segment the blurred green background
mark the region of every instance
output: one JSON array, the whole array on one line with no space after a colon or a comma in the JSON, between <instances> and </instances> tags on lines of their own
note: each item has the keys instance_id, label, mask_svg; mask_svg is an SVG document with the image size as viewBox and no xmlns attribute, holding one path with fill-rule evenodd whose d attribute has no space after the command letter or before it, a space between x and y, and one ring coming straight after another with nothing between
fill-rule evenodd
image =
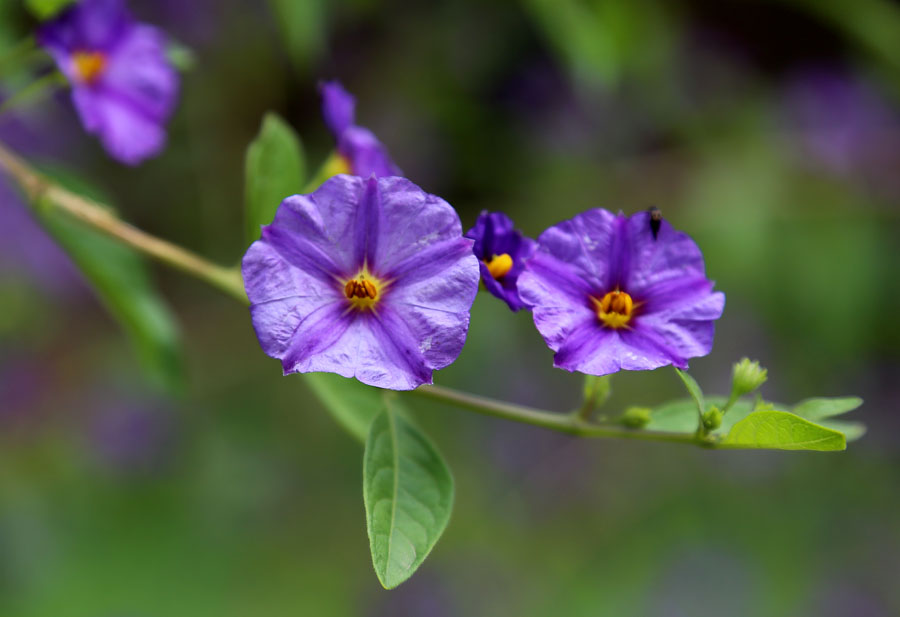
<instances>
[{"instance_id":1,"label":"blurred green background","mask_svg":"<svg viewBox=\"0 0 900 617\"><path fill-rule=\"evenodd\" d=\"M184 350L180 386L144 372L130 344L62 253L41 231L9 186L0 185L0 610L3 617L333 616L888 616L900 614L900 451L896 403L900 389L900 243L900 8L882 0L788 0L755 2L554 0L421 2L246 0L133 0L136 15L163 28L194 53L164 155L135 169L117 166L81 128L65 92L0 118L0 138L40 164L79 179L138 226L227 264L243 254L243 156L267 109L281 113L301 134L311 171L333 147L318 111L317 80L339 78L358 99L358 121L379 135L409 179L454 204L467 228L481 209L504 210L530 235L590 207L636 211L655 205L704 249L709 274L728 297L713 353L690 364L706 391L727 393L731 363L746 354L770 368L766 398L791 402L813 395L860 394L867 402L855 415L870 431L842 454L710 452L673 445L580 440L420 402L415 410L454 471L458 495L451 524L420 572L394 592L382 591L371 569L361 492L361 449L315 401L301 376L282 377L279 365L259 351L246 309L200 283L154 266L151 273L176 317ZM581 393L580 377L556 370L527 313L511 315L500 301L482 293L475 304L468 342L458 362L435 376L438 383L559 411L574 407ZM656 403L681 394L674 373L662 371L617 376L610 407ZM17 1L0 1L0 51L10 49L36 25ZM24 84L41 69L22 66L3 83Z\"/></svg>"}]
</instances>

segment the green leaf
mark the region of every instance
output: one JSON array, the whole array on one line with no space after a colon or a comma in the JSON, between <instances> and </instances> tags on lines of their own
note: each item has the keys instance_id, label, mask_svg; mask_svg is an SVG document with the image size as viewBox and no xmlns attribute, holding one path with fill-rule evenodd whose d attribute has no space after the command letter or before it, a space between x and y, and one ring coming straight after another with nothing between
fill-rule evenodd
<instances>
[{"instance_id":1,"label":"green leaf","mask_svg":"<svg viewBox=\"0 0 900 617\"><path fill-rule=\"evenodd\" d=\"M248 244L260 237L260 226L271 222L279 205L284 198L301 192L305 175L302 145L296 133L286 122L273 112L268 112L264 118L258 135L248 147L245 159L245 231Z\"/></svg>"},{"instance_id":2,"label":"green leaf","mask_svg":"<svg viewBox=\"0 0 900 617\"><path fill-rule=\"evenodd\" d=\"M374 419L368 436L364 458L364 496L370 545L374 568L381 583L386 589L392 589L408 579L422 563L437 541L449 521L454 495L454 485L452 475L439 453L421 432L395 412L387 410Z\"/></svg>"},{"instance_id":3,"label":"green leaf","mask_svg":"<svg viewBox=\"0 0 900 617\"><path fill-rule=\"evenodd\" d=\"M178 329L173 315L157 294L149 278L144 263L136 253L113 240L73 220L53 212L45 212L41 217L46 228L73 260L89 281L103 305L124 329L136 348L141 363L154 383L170 392L179 392L183 386L183 364L180 350Z\"/></svg>"},{"instance_id":4,"label":"green leaf","mask_svg":"<svg viewBox=\"0 0 900 617\"><path fill-rule=\"evenodd\" d=\"M706 411L705 407L703 394L699 385L693 377L686 372L676 368L675 370L678 375L684 384L688 392L695 402L697 409L701 415Z\"/></svg>"},{"instance_id":5,"label":"green leaf","mask_svg":"<svg viewBox=\"0 0 900 617\"><path fill-rule=\"evenodd\" d=\"M329 7L328 0L269 0L269 4L287 49L288 55L295 67L299 69L307 67L314 58L325 48Z\"/></svg>"},{"instance_id":6,"label":"green leaf","mask_svg":"<svg viewBox=\"0 0 900 617\"><path fill-rule=\"evenodd\" d=\"M858 397L842 397L840 398L813 398L807 399L796 404L792 409L793 413L813 421L816 421L842 414L853 410L859 407L864 401Z\"/></svg>"},{"instance_id":7,"label":"green leaf","mask_svg":"<svg viewBox=\"0 0 900 617\"><path fill-rule=\"evenodd\" d=\"M846 446L845 436L839 432L816 424L806 419L785 411L761 411L752 413L735 424L726 436L718 445L725 448L750 448L827 451L844 450Z\"/></svg>"},{"instance_id":8,"label":"green leaf","mask_svg":"<svg viewBox=\"0 0 900 617\"><path fill-rule=\"evenodd\" d=\"M362 384L356 380L329 373L311 373L303 376L304 381L323 405L346 430L361 442L365 442L369 433L369 428L376 416L384 410L386 406L383 395L383 390Z\"/></svg>"},{"instance_id":9,"label":"green leaf","mask_svg":"<svg viewBox=\"0 0 900 617\"><path fill-rule=\"evenodd\" d=\"M76 0L26 0L26 5L30 12L36 17L41 20L46 20L53 17L69 5L74 3Z\"/></svg>"}]
</instances>

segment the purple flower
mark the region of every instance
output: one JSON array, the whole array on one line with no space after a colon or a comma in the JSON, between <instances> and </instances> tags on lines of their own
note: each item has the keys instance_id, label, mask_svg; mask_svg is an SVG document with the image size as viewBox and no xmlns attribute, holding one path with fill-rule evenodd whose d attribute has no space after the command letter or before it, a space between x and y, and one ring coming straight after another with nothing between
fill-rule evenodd
<instances>
[{"instance_id":1,"label":"purple flower","mask_svg":"<svg viewBox=\"0 0 900 617\"><path fill-rule=\"evenodd\" d=\"M178 75L166 58L163 34L154 27L134 21L120 0L82 0L42 27L38 34L38 41L54 58L60 70L72 84L72 99L85 129L90 133L98 135L108 153L122 163L133 165L159 153L165 144L166 135L164 125L173 111L178 89Z\"/></svg>"},{"instance_id":2,"label":"purple flower","mask_svg":"<svg viewBox=\"0 0 900 617\"><path fill-rule=\"evenodd\" d=\"M536 250L536 242L515 229L512 220L502 212L490 213L484 210L476 221L475 226L465 234L475 241L473 249L476 256L480 261L481 276L486 288L490 293L506 302L511 310L517 311L525 307L517 292L517 281L524 268L524 263Z\"/></svg>"},{"instance_id":3,"label":"purple flower","mask_svg":"<svg viewBox=\"0 0 900 617\"><path fill-rule=\"evenodd\" d=\"M712 291L713 283L706 279L702 253L690 237L673 229L665 220L661 221L656 233L651 230L651 213L643 212L627 217L596 208L549 228L538 237L539 249L527 263L518 285L522 300L532 308L535 325L550 348L555 351L554 366L599 376L621 370L647 370L670 364L686 369L688 358L706 355L711 350L714 332L714 320L720 317L724 307L724 294Z\"/></svg>"},{"instance_id":4,"label":"purple flower","mask_svg":"<svg viewBox=\"0 0 900 617\"><path fill-rule=\"evenodd\" d=\"M401 175L400 171L392 161L385 147L370 130L354 124L355 116L355 98L347 92L338 81L322 82L320 89L322 100L322 111L325 122L336 141L338 153L342 158L346 168L341 171L366 178L373 174L380 177Z\"/></svg>"},{"instance_id":5,"label":"purple flower","mask_svg":"<svg viewBox=\"0 0 900 617\"><path fill-rule=\"evenodd\" d=\"M382 388L408 390L432 381L432 371L451 364L461 351L468 329L470 308L478 289L479 269L471 250L472 241L462 237L460 220L452 207L437 196L429 195L403 177L365 178L340 174L328 180L312 194L290 196L282 202L271 225L262 227L262 238L253 243L243 259L242 272L251 307L253 325L264 352L281 361L285 374L296 372L331 372Z\"/></svg>"}]
</instances>

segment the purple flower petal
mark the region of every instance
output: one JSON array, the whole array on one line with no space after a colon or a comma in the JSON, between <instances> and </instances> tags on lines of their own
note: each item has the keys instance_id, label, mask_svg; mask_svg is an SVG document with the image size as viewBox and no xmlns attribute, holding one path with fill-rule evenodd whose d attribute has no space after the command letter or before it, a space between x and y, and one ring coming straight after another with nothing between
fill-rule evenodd
<instances>
[{"instance_id":1,"label":"purple flower petal","mask_svg":"<svg viewBox=\"0 0 900 617\"><path fill-rule=\"evenodd\" d=\"M355 99L336 81L321 83L320 90L322 101L322 111L325 122L335 139L338 153L345 159L353 175L364 177L374 175L379 177L400 176L401 172L392 161L385 147L370 130L355 124Z\"/></svg>"},{"instance_id":2,"label":"purple flower petal","mask_svg":"<svg viewBox=\"0 0 900 617\"><path fill-rule=\"evenodd\" d=\"M513 221L503 213L483 211L479 216L473 228L466 233L466 237L474 239L473 252L481 262L481 276L486 289L493 295L505 301L511 310L516 311L525 308L526 304L520 298L517 285L518 278L525 268L525 263L533 254L536 249L537 243L514 228ZM487 264L497 257L505 254L511 260L512 268L495 278Z\"/></svg>"},{"instance_id":3,"label":"purple flower petal","mask_svg":"<svg viewBox=\"0 0 900 617\"><path fill-rule=\"evenodd\" d=\"M383 388L406 390L431 381L431 372L449 365L460 353L468 330L469 312L478 286L478 264L471 252L471 241L463 238L458 217L448 204L401 178L362 178L344 175L332 178L311 195L296 195L283 201L272 224L263 228L262 238L251 246L243 260L242 269L255 330L264 352L282 361L284 373L329 371ZM377 292L374 296L356 296L362 279Z\"/></svg>"},{"instance_id":4,"label":"purple flower petal","mask_svg":"<svg viewBox=\"0 0 900 617\"><path fill-rule=\"evenodd\" d=\"M335 81L321 82L319 89L322 100L322 114L327 127L336 139L348 128L354 124L355 114L355 98L345 90L339 82Z\"/></svg>"},{"instance_id":5,"label":"purple flower petal","mask_svg":"<svg viewBox=\"0 0 900 617\"><path fill-rule=\"evenodd\" d=\"M628 217L594 209L546 230L539 238L539 250L526 264L526 270L519 278L519 295L532 309L535 325L550 348L557 352L553 363L558 367L600 376L620 370L647 370L670 364L685 369L689 358L708 354L712 346L715 320L722 315L725 295L712 291L713 284L705 278L702 255L692 240L663 221L655 237L651 230L649 214L644 212ZM628 308L600 309L598 304L602 298L620 298L628 297ZM606 310L613 312L620 321L611 320Z\"/></svg>"}]
</instances>

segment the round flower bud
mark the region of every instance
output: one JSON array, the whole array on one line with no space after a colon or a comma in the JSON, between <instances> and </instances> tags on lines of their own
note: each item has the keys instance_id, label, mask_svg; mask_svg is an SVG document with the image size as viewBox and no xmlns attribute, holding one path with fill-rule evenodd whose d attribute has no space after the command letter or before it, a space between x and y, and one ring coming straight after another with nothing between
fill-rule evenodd
<instances>
[{"instance_id":1,"label":"round flower bud","mask_svg":"<svg viewBox=\"0 0 900 617\"><path fill-rule=\"evenodd\" d=\"M733 369L733 395L740 396L752 392L761 386L767 380L767 370L759 365L759 361L752 361L745 357L739 362L734 364Z\"/></svg>"},{"instance_id":2,"label":"round flower bud","mask_svg":"<svg viewBox=\"0 0 900 617\"><path fill-rule=\"evenodd\" d=\"M645 427L650 422L652 410L650 408L640 407L630 407L626 409L621 418L621 422L627 427L637 429Z\"/></svg>"},{"instance_id":3,"label":"round flower bud","mask_svg":"<svg viewBox=\"0 0 900 617\"><path fill-rule=\"evenodd\" d=\"M713 406L703 414L702 420L704 428L708 431L716 430L721 425L723 414L717 407Z\"/></svg>"}]
</instances>

